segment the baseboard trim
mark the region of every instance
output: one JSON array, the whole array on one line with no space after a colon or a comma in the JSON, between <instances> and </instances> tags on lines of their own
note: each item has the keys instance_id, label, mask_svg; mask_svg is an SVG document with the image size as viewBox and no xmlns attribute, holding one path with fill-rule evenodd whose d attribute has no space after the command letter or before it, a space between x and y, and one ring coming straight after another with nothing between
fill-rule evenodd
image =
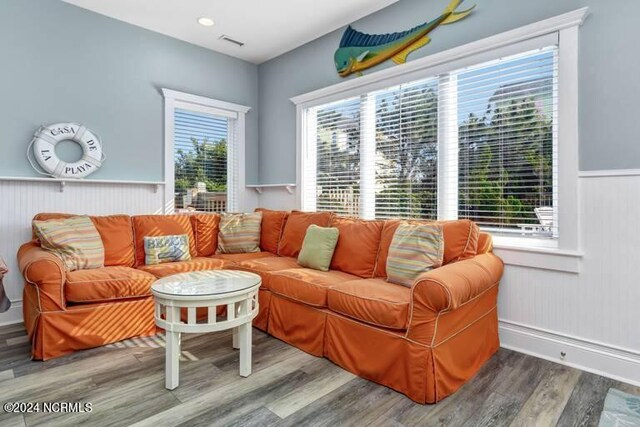
<instances>
[{"instance_id":1,"label":"baseboard trim","mask_svg":"<svg viewBox=\"0 0 640 427\"><path fill-rule=\"evenodd\" d=\"M640 387L640 352L574 337L563 335L559 333L500 319L499 328L501 346L505 348L551 361ZM561 358L561 352L566 354Z\"/></svg>"},{"instance_id":2,"label":"baseboard trim","mask_svg":"<svg viewBox=\"0 0 640 427\"><path fill-rule=\"evenodd\" d=\"M10 325L23 322L22 304L22 300L13 300L10 309L6 312L0 314L0 326Z\"/></svg>"}]
</instances>

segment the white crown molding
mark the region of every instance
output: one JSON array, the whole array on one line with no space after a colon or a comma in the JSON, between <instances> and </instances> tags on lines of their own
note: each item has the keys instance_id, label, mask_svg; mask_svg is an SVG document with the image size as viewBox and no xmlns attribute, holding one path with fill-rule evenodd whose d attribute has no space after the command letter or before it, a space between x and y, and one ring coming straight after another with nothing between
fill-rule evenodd
<instances>
[{"instance_id":1,"label":"white crown molding","mask_svg":"<svg viewBox=\"0 0 640 427\"><path fill-rule=\"evenodd\" d=\"M560 31L568 28L580 26L588 15L588 6L579 9L505 32L421 58L404 64L374 72L365 76L353 79L293 97L289 99L296 105L306 104L333 94L370 85L393 78L454 61L462 58L513 44Z\"/></svg>"}]
</instances>

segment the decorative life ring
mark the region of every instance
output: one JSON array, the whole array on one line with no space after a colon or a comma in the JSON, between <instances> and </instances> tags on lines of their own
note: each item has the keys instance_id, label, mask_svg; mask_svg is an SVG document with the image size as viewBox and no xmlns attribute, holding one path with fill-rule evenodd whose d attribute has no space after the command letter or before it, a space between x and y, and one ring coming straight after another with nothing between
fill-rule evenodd
<instances>
[{"instance_id":1,"label":"decorative life ring","mask_svg":"<svg viewBox=\"0 0 640 427\"><path fill-rule=\"evenodd\" d=\"M99 169L105 159L100 138L92 131L81 125L74 123L56 123L46 126L41 126L35 133L28 150L27 157L32 166L38 173L58 178L83 178ZM55 152L56 145L63 140L72 140L81 146L83 153L81 160L68 163L60 159ZM32 161L30 154L32 154L42 171Z\"/></svg>"}]
</instances>

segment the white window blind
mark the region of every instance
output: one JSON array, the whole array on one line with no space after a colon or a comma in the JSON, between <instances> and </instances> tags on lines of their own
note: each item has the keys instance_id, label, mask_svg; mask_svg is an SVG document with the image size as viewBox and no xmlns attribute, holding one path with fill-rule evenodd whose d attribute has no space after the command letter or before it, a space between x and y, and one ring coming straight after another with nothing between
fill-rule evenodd
<instances>
[{"instance_id":1,"label":"white window blind","mask_svg":"<svg viewBox=\"0 0 640 427\"><path fill-rule=\"evenodd\" d=\"M360 182L360 102L359 98L352 98L311 109L308 113L312 118L313 126L309 127L310 135L309 156L316 161L307 163L312 169L309 173L313 175L314 185L306 187L305 200L309 201L309 207L315 210L330 210L340 214L357 216L359 212Z\"/></svg>"},{"instance_id":2,"label":"white window blind","mask_svg":"<svg viewBox=\"0 0 640 427\"><path fill-rule=\"evenodd\" d=\"M437 219L437 175L438 159L437 155L438 135L438 82L436 78L423 81L398 86L374 93L375 101L375 163L371 165L375 167L375 218L414 218Z\"/></svg>"},{"instance_id":3,"label":"white window blind","mask_svg":"<svg viewBox=\"0 0 640 427\"><path fill-rule=\"evenodd\" d=\"M458 217L473 219L481 226L492 231L549 237L557 237L557 175L553 173L557 161L556 138L557 96L557 49L555 46L490 62L456 72L457 94L457 115L449 125L456 127L458 134ZM442 191L449 190L446 184Z\"/></svg>"},{"instance_id":4,"label":"white window blind","mask_svg":"<svg viewBox=\"0 0 640 427\"><path fill-rule=\"evenodd\" d=\"M329 210L337 213L372 218L471 219L493 232L548 238L558 238L557 161L557 46L553 45L393 87L306 109L304 113L302 208L309 210Z\"/></svg>"},{"instance_id":5,"label":"white window blind","mask_svg":"<svg viewBox=\"0 0 640 427\"><path fill-rule=\"evenodd\" d=\"M234 208L234 177L237 166L233 152L235 120L216 114L204 112L202 108L192 110L187 108L176 108L174 114L174 149L175 171L175 210L193 210L211 212L224 212Z\"/></svg>"}]
</instances>

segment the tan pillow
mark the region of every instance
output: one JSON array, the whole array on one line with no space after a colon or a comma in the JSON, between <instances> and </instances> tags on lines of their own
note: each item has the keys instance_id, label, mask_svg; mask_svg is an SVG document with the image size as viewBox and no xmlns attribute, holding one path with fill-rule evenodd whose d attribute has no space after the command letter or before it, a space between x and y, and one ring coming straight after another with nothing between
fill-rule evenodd
<instances>
[{"instance_id":1,"label":"tan pillow","mask_svg":"<svg viewBox=\"0 0 640 427\"><path fill-rule=\"evenodd\" d=\"M442 227L439 223L419 224L411 224L404 222L397 227L389 249L386 268L388 281L405 286L411 287L418 276L423 273L442 265L444 253L444 241Z\"/></svg>"},{"instance_id":2,"label":"tan pillow","mask_svg":"<svg viewBox=\"0 0 640 427\"><path fill-rule=\"evenodd\" d=\"M42 248L57 255L63 262L67 271L100 268L104 266L105 253L103 243L97 230L88 216L78 216L70 218L49 220L33 220L33 230L40 242Z\"/></svg>"},{"instance_id":3,"label":"tan pillow","mask_svg":"<svg viewBox=\"0 0 640 427\"><path fill-rule=\"evenodd\" d=\"M227 254L234 253L241 253L260 252L260 244L262 213L260 212L250 213L226 214L221 216L219 228L217 253Z\"/></svg>"}]
</instances>

